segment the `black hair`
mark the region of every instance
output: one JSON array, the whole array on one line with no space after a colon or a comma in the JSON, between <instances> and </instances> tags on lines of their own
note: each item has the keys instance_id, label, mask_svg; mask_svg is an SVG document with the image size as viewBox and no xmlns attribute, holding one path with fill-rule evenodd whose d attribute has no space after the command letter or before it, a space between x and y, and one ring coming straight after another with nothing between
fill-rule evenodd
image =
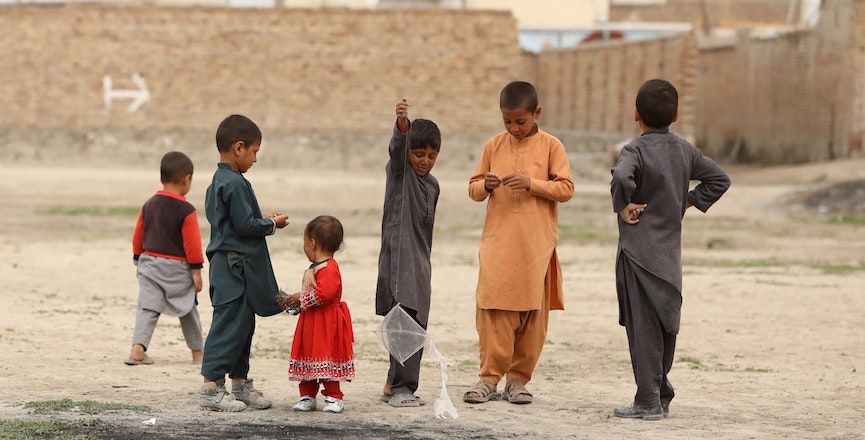
<instances>
[{"instance_id":1,"label":"black hair","mask_svg":"<svg viewBox=\"0 0 865 440\"><path fill-rule=\"evenodd\" d=\"M162 158L160 168L160 178L162 183L179 183L185 176L193 174L194 168L192 161L187 155L181 152L173 151L165 154Z\"/></svg>"},{"instance_id":2,"label":"black hair","mask_svg":"<svg viewBox=\"0 0 865 440\"><path fill-rule=\"evenodd\" d=\"M500 108L507 109L513 109L524 108L529 112L534 113L538 106L538 96L535 88L530 83L523 81L515 81L506 85L502 90L500 94Z\"/></svg>"},{"instance_id":3,"label":"black hair","mask_svg":"<svg viewBox=\"0 0 865 440\"><path fill-rule=\"evenodd\" d=\"M305 228L304 233L307 237L315 239L322 247L326 251L335 253L341 249L343 242L343 227L340 221L334 217L327 215L320 215L309 222Z\"/></svg>"},{"instance_id":4,"label":"black hair","mask_svg":"<svg viewBox=\"0 0 865 440\"><path fill-rule=\"evenodd\" d=\"M239 141L243 141L246 147L262 140L262 134L258 126L246 116L236 114L226 117L220 124L216 133L216 143L217 147L220 152L226 152L230 150L232 145Z\"/></svg>"},{"instance_id":5,"label":"black hair","mask_svg":"<svg viewBox=\"0 0 865 440\"><path fill-rule=\"evenodd\" d=\"M672 84L665 80L659 79L651 79L643 83L639 89L636 98L636 108L639 113L642 120L645 125L652 128L664 128L673 123L676 118L678 103L678 93L676 89Z\"/></svg>"},{"instance_id":6,"label":"black hair","mask_svg":"<svg viewBox=\"0 0 865 440\"><path fill-rule=\"evenodd\" d=\"M411 122L409 137L409 148L412 149L431 147L436 151L440 151L441 141L441 134L439 129L435 123L426 119L416 119Z\"/></svg>"}]
</instances>

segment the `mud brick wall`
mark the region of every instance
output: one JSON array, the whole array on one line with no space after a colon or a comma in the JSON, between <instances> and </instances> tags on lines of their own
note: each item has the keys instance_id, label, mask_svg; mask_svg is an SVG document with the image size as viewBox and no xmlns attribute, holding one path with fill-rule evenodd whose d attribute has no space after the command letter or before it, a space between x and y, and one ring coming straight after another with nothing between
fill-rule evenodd
<instances>
[{"instance_id":1,"label":"mud brick wall","mask_svg":"<svg viewBox=\"0 0 865 440\"><path fill-rule=\"evenodd\" d=\"M0 59L2 63L0 87L0 130L43 129L47 130L168 132L187 130L212 132L223 117L234 112L248 115L267 132L387 132L393 122L393 107L399 97L407 95L413 104L411 116L434 119L445 132L489 133L501 128L496 100L501 87L523 73L516 23L509 12L482 11L426 10L274 9L104 5L0 6ZM136 112L126 111L130 101L114 101L109 112L103 102L103 76L110 75L115 89L136 90L131 75L142 72L152 99Z\"/></svg>"},{"instance_id":2,"label":"mud brick wall","mask_svg":"<svg viewBox=\"0 0 865 440\"><path fill-rule=\"evenodd\" d=\"M576 48L544 51L539 56L539 82L541 86L542 120L560 130L609 135L611 139L620 140L627 136L639 136L639 128L633 120L634 102L637 90L645 80L656 78L666 79L675 85L680 95L680 117L672 129L684 137L693 137L696 107L695 96L698 52L696 38L693 34L688 33L648 40L620 41L580 46Z\"/></svg>"},{"instance_id":3,"label":"mud brick wall","mask_svg":"<svg viewBox=\"0 0 865 440\"><path fill-rule=\"evenodd\" d=\"M790 0L706 0L706 5L711 25L737 25L745 23L782 23L786 21L790 11ZM695 23L702 23L704 16L701 4L703 0L667 0L663 5L610 5L610 21L688 22ZM795 22L799 20L799 11L794 9L792 18Z\"/></svg>"},{"instance_id":4,"label":"mud brick wall","mask_svg":"<svg viewBox=\"0 0 865 440\"><path fill-rule=\"evenodd\" d=\"M735 44L727 47L703 49L700 54L699 107L697 126L697 142L713 155L728 159L770 163L804 162L835 159L861 154L863 126L863 83L865 79L865 0L834 0L825 3L818 25L813 29L803 30L768 38L755 36L743 31Z\"/></svg>"}]
</instances>

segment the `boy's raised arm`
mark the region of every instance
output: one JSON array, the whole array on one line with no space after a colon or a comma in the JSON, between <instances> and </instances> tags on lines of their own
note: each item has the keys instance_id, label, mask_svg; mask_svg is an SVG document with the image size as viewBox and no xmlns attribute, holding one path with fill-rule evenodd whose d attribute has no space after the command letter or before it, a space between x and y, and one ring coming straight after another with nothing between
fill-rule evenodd
<instances>
[{"instance_id":1,"label":"boy's raised arm","mask_svg":"<svg viewBox=\"0 0 865 440\"><path fill-rule=\"evenodd\" d=\"M410 128L410 122L408 119L408 108L410 105L407 100L407 98L403 98L396 106L397 126L401 133L407 133Z\"/></svg>"}]
</instances>

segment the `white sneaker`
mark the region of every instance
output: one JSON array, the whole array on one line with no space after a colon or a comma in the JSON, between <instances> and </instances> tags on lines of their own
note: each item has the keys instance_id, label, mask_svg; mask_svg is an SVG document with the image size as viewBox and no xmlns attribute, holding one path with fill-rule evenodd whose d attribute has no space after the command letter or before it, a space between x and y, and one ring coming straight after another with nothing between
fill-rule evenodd
<instances>
[{"instance_id":1,"label":"white sneaker","mask_svg":"<svg viewBox=\"0 0 865 440\"><path fill-rule=\"evenodd\" d=\"M334 398L329 396L325 397L326 404L322 412L335 413L340 413L344 410L344 405L343 400Z\"/></svg>"},{"instance_id":2,"label":"white sneaker","mask_svg":"<svg viewBox=\"0 0 865 440\"><path fill-rule=\"evenodd\" d=\"M302 411L307 412L316 410L317 403L315 398L308 396L302 396L294 406L293 409L296 411Z\"/></svg>"}]
</instances>

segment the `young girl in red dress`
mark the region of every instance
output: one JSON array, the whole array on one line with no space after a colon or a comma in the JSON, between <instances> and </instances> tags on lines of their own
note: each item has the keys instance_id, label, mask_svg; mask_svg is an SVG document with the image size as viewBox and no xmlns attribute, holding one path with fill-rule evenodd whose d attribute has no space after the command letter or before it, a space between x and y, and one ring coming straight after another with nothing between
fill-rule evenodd
<instances>
[{"instance_id":1,"label":"young girl in red dress","mask_svg":"<svg viewBox=\"0 0 865 440\"><path fill-rule=\"evenodd\" d=\"M341 299L342 283L338 265L332 255L341 248L343 241L343 228L338 219L330 216L319 216L308 223L304 231L304 251L312 265L304 272L301 292L293 293L283 300L283 304L300 310L292 347L288 372L290 379L299 381L300 398L294 407L295 411L314 411L316 407L316 396L322 383L325 403L324 412L341 413L344 407L340 381L350 381L355 373L352 347L353 333L349 309Z\"/></svg>"}]
</instances>

